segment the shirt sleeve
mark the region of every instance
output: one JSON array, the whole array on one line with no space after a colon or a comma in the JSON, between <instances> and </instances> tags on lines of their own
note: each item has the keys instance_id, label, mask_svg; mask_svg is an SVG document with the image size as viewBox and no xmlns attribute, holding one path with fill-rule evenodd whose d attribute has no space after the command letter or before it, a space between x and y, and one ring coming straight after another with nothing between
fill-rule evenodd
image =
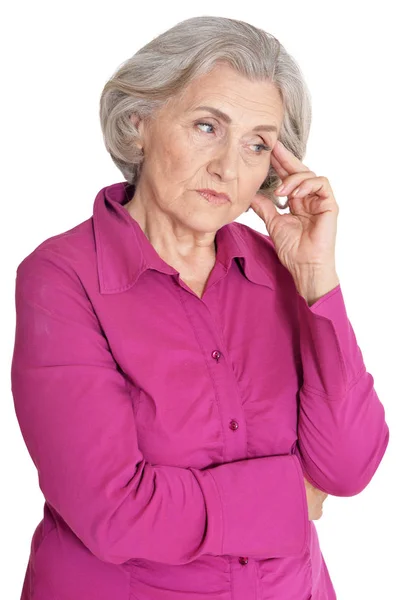
<instances>
[{"instance_id":1,"label":"shirt sleeve","mask_svg":"<svg viewBox=\"0 0 399 600\"><path fill-rule=\"evenodd\" d=\"M204 554L279 557L301 554L309 542L309 527L306 494L301 465L297 455L291 454L236 461L203 469L148 464L140 450L131 398L124 375L115 361L89 297L78 275L65 259L49 249L36 250L18 265L15 290L16 318L15 342L11 370L11 382L16 414L25 443L38 472L39 486L46 500L90 551L105 562L120 564L132 558L141 558L172 564L185 564Z\"/></svg>"},{"instance_id":2,"label":"shirt sleeve","mask_svg":"<svg viewBox=\"0 0 399 600\"><path fill-rule=\"evenodd\" d=\"M298 323L300 338L300 349L303 372L303 383L299 392L298 441L295 453L301 463L306 477L313 485L329 494L340 496L350 496L360 493L370 482L382 459L389 441L389 429L385 419L385 410L376 393L373 376L367 371L353 328L347 314L341 287L338 285L309 306L305 298L297 294Z\"/></svg>"}]
</instances>

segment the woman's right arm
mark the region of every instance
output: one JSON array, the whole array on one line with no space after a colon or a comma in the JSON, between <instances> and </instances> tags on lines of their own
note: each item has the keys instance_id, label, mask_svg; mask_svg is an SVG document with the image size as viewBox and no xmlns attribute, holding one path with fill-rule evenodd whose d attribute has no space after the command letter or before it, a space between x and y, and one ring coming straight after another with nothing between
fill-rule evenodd
<instances>
[{"instance_id":1,"label":"woman's right arm","mask_svg":"<svg viewBox=\"0 0 399 600\"><path fill-rule=\"evenodd\" d=\"M38 472L39 484L44 496L92 553L104 561L119 564L133 558L142 558L170 564L185 564L204 554L282 557L300 554L309 542L308 506L302 470L297 455L282 455L237 461L202 470L148 464L139 449L131 397L79 277L63 258L50 250L41 248L24 259L17 269L16 286L16 331L11 373L12 391L16 413L24 440Z\"/></svg>"}]
</instances>

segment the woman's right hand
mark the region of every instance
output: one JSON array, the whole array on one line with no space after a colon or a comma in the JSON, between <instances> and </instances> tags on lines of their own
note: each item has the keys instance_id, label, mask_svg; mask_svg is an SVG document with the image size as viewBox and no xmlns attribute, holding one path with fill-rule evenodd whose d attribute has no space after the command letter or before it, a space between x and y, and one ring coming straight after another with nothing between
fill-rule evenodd
<instances>
[{"instance_id":1,"label":"woman's right hand","mask_svg":"<svg viewBox=\"0 0 399 600\"><path fill-rule=\"evenodd\" d=\"M312 485L309 481L304 478L308 507L308 514L309 520L319 520L323 513L323 501L327 498L328 494L320 490Z\"/></svg>"}]
</instances>

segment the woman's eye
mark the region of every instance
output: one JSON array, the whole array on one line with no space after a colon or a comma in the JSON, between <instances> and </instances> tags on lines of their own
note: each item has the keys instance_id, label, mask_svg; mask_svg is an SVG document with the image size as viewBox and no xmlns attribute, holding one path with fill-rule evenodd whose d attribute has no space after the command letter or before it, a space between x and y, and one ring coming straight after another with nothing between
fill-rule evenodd
<instances>
[{"instance_id":1,"label":"woman's eye","mask_svg":"<svg viewBox=\"0 0 399 600\"><path fill-rule=\"evenodd\" d=\"M260 148L260 150L254 152L257 154L261 154L264 151L270 151L271 149L270 147L265 144L262 143L258 144L253 144L251 145ZM203 126L207 127L214 128L214 125L206 122L200 122L195 124L197 125L195 126Z\"/></svg>"},{"instance_id":2,"label":"woman's eye","mask_svg":"<svg viewBox=\"0 0 399 600\"><path fill-rule=\"evenodd\" d=\"M213 125L209 123L204 122L200 122L196 124L197 126L202 125L204 125L208 127L212 127L213 129Z\"/></svg>"},{"instance_id":3,"label":"woman's eye","mask_svg":"<svg viewBox=\"0 0 399 600\"><path fill-rule=\"evenodd\" d=\"M262 149L261 150L255 153L259 154L263 151L270 151L271 149L270 147L262 143L258 144L253 144L253 145L258 147Z\"/></svg>"}]
</instances>

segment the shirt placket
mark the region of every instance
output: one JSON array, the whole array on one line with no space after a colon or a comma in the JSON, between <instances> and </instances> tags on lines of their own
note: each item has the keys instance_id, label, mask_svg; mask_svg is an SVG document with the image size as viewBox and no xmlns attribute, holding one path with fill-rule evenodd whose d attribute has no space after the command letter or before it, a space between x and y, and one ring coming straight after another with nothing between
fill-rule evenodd
<instances>
[{"instance_id":1,"label":"shirt placket","mask_svg":"<svg viewBox=\"0 0 399 600\"><path fill-rule=\"evenodd\" d=\"M244 459L247 455L247 431L241 396L236 379L218 323L219 319L214 317L221 308L218 298L217 285L209 286L201 299L183 287L180 289L182 302L205 360L205 371L211 379L214 392L215 401L218 407L224 443L223 454L223 462L230 462ZM230 556L231 570L232 597L256 600L256 584L257 572L255 560L245 556L234 557Z\"/></svg>"}]
</instances>

